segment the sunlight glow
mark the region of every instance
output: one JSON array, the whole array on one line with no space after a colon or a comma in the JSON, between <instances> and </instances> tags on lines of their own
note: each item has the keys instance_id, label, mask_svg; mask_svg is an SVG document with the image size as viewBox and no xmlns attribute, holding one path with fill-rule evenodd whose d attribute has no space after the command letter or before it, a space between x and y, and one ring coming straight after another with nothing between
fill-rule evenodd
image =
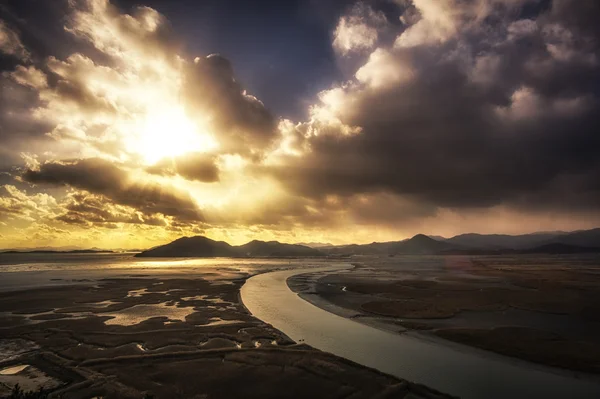
<instances>
[{"instance_id":1,"label":"sunlight glow","mask_svg":"<svg viewBox=\"0 0 600 399\"><path fill-rule=\"evenodd\" d=\"M140 154L148 164L153 164L165 157L175 157L191 152L207 152L216 148L218 144L212 136L204 129L199 128L198 124L189 119L181 107L162 108L149 111L146 116L140 123L136 133L128 145L132 151Z\"/></svg>"}]
</instances>

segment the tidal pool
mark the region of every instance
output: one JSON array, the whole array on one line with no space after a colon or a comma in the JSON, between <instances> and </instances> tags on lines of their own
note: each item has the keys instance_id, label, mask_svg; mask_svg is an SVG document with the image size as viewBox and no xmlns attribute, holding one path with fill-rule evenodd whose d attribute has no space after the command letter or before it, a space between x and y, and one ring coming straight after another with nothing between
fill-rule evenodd
<instances>
[{"instance_id":1,"label":"tidal pool","mask_svg":"<svg viewBox=\"0 0 600 399\"><path fill-rule=\"evenodd\" d=\"M99 313L100 316L111 316L112 318L105 321L105 324L110 325L115 325L130 326L135 325L152 318L157 317L166 317L170 321L185 321L185 317L195 312L194 311L193 307L184 307L170 306L164 303L158 304L141 304L132 306L115 312Z\"/></svg>"},{"instance_id":2,"label":"tidal pool","mask_svg":"<svg viewBox=\"0 0 600 399\"><path fill-rule=\"evenodd\" d=\"M17 374L26 369L26 368L30 366L25 364L26 365L19 365L6 368L0 370L0 375L12 375Z\"/></svg>"}]
</instances>

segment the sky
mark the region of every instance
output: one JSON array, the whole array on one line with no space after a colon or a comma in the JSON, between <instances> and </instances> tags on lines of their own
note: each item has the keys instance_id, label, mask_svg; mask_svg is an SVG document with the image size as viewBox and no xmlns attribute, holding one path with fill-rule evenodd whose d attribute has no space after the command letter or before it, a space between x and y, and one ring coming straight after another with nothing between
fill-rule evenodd
<instances>
[{"instance_id":1,"label":"sky","mask_svg":"<svg viewBox=\"0 0 600 399\"><path fill-rule=\"evenodd\" d=\"M568 231L600 227L600 42L600 3L596 0L327 0L253 1L232 0L180 1L151 0L8 0L0 3L0 248L53 247L70 246L133 249L161 244L185 235L203 235L237 245L254 239L300 242L361 243L398 240L420 233L448 236L469 232L519 234L540 231Z\"/></svg>"}]
</instances>

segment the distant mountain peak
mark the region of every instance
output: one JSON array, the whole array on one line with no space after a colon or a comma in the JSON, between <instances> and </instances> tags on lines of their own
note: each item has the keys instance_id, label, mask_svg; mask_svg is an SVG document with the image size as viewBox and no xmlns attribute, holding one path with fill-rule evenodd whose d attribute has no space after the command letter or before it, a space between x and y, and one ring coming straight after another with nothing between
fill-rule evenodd
<instances>
[{"instance_id":1,"label":"distant mountain peak","mask_svg":"<svg viewBox=\"0 0 600 399\"><path fill-rule=\"evenodd\" d=\"M426 235L422 234L417 234L408 240L406 241L430 242L432 241L436 242L438 241Z\"/></svg>"},{"instance_id":2,"label":"distant mountain peak","mask_svg":"<svg viewBox=\"0 0 600 399\"><path fill-rule=\"evenodd\" d=\"M401 241L377 242L361 245L355 244L314 248L307 245L281 243L277 241L269 241L253 240L243 245L234 246L222 241L215 241L203 236L182 237L168 244L142 252L139 256L188 257L237 257L241 256L266 257L284 257L321 256L325 253L333 255L350 255L354 254L369 255L469 254L494 253L571 253L600 252L600 228L566 233L562 232L550 233L534 233L519 235L467 233L448 238L419 234Z\"/></svg>"}]
</instances>

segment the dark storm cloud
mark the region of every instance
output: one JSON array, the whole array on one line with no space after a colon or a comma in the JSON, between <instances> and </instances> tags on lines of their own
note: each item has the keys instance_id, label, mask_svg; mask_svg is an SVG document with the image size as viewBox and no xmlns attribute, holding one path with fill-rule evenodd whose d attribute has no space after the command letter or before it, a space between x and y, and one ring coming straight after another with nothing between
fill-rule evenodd
<instances>
[{"instance_id":1,"label":"dark storm cloud","mask_svg":"<svg viewBox=\"0 0 600 399\"><path fill-rule=\"evenodd\" d=\"M157 226L167 226L166 220L159 215L145 215L138 211L133 210L129 208L113 204L105 197L101 195L92 194L85 192L73 192L68 194L63 213L55 219L69 224L90 225L94 225L106 227L114 226L115 223L142 224Z\"/></svg>"},{"instance_id":2,"label":"dark storm cloud","mask_svg":"<svg viewBox=\"0 0 600 399\"><path fill-rule=\"evenodd\" d=\"M6 63L7 59L26 61L30 59L30 54L24 46L17 31L16 31L4 21L0 18L0 54L2 57L0 60L0 65Z\"/></svg>"},{"instance_id":3,"label":"dark storm cloud","mask_svg":"<svg viewBox=\"0 0 600 399\"><path fill-rule=\"evenodd\" d=\"M2 16L19 28L20 36L12 31L11 51L16 52L23 38L23 51L27 51L28 59L23 65L11 64L0 78L3 84L11 89L2 92L3 113L0 117L0 127L4 133L0 142L8 142L8 137L16 137L21 144L32 138L47 140L49 136L59 140L64 138L94 145L103 152L106 139L96 141L90 132L96 121L114 120L115 113L132 111L114 103L114 98L95 85L95 81L122 82L129 78L123 71L142 58L149 64L160 59L183 75L185 88L182 94L190 115L199 118L202 125L210 124L223 152L258 157L270 146L277 134L275 120L260 100L246 92L235 78L231 64L223 57L216 55L201 57L180 69L184 62L168 19L149 7L138 6L128 9L129 14L122 14L117 7L106 1L62 1L56 4L57 11L48 12L50 21L38 21L46 6L35 7L36 1L27 0L22 3L12 2L2 8ZM179 174L198 180L218 181L218 171L205 165L195 166L182 160ZM34 88L20 80L17 85L15 75L21 69L31 69L44 76L46 86ZM64 115L84 115L84 122L73 132L75 123L56 123ZM155 79L151 75L156 72L149 66L139 71L142 79ZM56 38L56 48L46 47L44 39L49 35ZM64 44L65 49L78 51L68 53L58 49ZM10 142L10 147L17 148L18 144ZM14 163L17 158L13 156L9 162Z\"/></svg>"},{"instance_id":4,"label":"dark storm cloud","mask_svg":"<svg viewBox=\"0 0 600 399\"><path fill-rule=\"evenodd\" d=\"M188 194L179 191L173 187L166 186L151 182L146 183L137 181L130 177L126 171L116 166L112 162L97 158L91 158L66 162L49 162L42 164L38 170L29 169L21 176L25 181L36 184L67 185L74 188L105 196L116 204L128 206L136 209L145 214L152 214L159 213L185 220L202 220L201 212Z\"/></svg>"},{"instance_id":5,"label":"dark storm cloud","mask_svg":"<svg viewBox=\"0 0 600 399\"><path fill-rule=\"evenodd\" d=\"M104 98L93 94L85 82L85 73L95 66L93 59L105 63L109 62L109 57L103 56L91 44L77 38L65 29L68 22L67 13L72 10L66 0L50 3L28 0L10 1L0 6L0 23L2 30L11 32L9 49L12 53L10 59L3 57L0 61L0 149L1 158L0 167L19 163L20 153L35 151L44 147L48 151L57 138L49 135L57 126L53 113L44 111L50 108L70 108L73 114L79 111L86 113L88 117L92 114L108 115L115 112L113 105ZM0 52L6 54L6 48Z\"/></svg>"},{"instance_id":6,"label":"dark storm cloud","mask_svg":"<svg viewBox=\"0 0 600 399\"><path fill-rule=\"evenodd\" d=\"M7 147L19 143L12 143L14 140L19 141L41 136L53 126L43 121L37 120L31 116L35 109L41 105L38 90L18 83L7 73L0 75L0 144Z\"/></svg>"},{"instance_id":7,"label":"dark storm cloud","mask_svg":"<svg viewBox=\"0 0 600 399\"><path fill-rule=\"evenodd\" d=\"M60 101L67 102L73 105L73 107L80 109L83 112L104 112L111 113L115 111L111 104L104 99L95 95L89 91L85 84L75 81L59 80L54 88L54 90Z\"/></svg>"},{"instance_id":8,"label":"dark storm cloud","mask_svg":"<svg viewBox=\"0 0 600 399\"><path fill-rule=\"evenodd\" d=\"M589 39L593 39L596 46L600 46L600 26L598 23L598 18L600 15L600 2L593 0L582 0L578 1L568 0L553 0L551 13L552 17L559 20L571 29L576 31L579 34L587 35Z\"/></svg>"},{"instance_id":9,"label":"dark storm cloud","mask_svg":"<svg viewBox=\"0 0 600 399\"><path fill-rule=\"evenodd\" d=\"M182 17L170 25L164 16L131 0L118 1L127 15L107 3L75 1L70 9L64 0L54 11L47 1L9 1L1 18L17 33L24 50L13 44L5 58L0 104L0 162L13 162L23 150L39 156L22 178L32 183L65 186L84 191L81 198L73 196L58 218L64 222L85 225L125 223L165 224L159 213L186 221L202 219L196 204L186 193L134 180L135 172L211 183L228 190L227 167L215 161L222 154L239 154L255 161L240 167L240 177L264 178L263 173L273 174L286 189L285 196L244 212L227 208L205 212L217 221L276 226L333 226L345 223L389 225L432 217L442 208L459 208L465 215L474 209L506 205L511 211L541 209L567 213L600 207L600 138L594 126L600 125L599 3L594 0L493 0L473 2L460 0L416 1L373 1L356 7L353 1L313 1L314 8L326 9L327 28L307 35L307 25L288 15L301 13L299 2L277 2L276 12L264 19L258 17L268 2L244 6L254 19L242 12L232 15L233 3L214 2L226 14L212 21L190 2L183 8L193 22L177 33L193 32L188 26L208 26L214 37L206 40L200 27L188 53L173 42L171 30L181 28ZM130 109L94 83L111 83L123 91L158 82L163 69L151 70L153 60L167 61L176 82L184 81L181 97L188 117L220 143L213 155L191 154L162 161L137 172L99 159L43 162L49 158L65 158L102 151L122 160L129 156L121 138L131 137L131 131L111 132L115 114L127 121L142 98L135 97ZM237 76L272 109L308 108L307 96L332 85L340 92L311 109L309 122L278 121L258 98L246 93ZM335 59L336 22L344 11L352 20L345 31L348 53ZM46 86L32 86L23 69L36 67L47 79ZM216 55L191 60L186 54L220 51L236 63L236 74L227 58ZM44 146L29 149L31 139L55 139L63 148ZM41 110L58 117L53 126L34 118ZM179 9L170 1L151 0L158 11ZM334 82L350 70L353 82L341 85ZM283 136L281 125L289 122L295 132ZM73 140L82 145L71 150L66 148ZM134 74L144 79L126 80ZM418 4L432 8L418 11Z\"/></svg>"},{"instance_id":10,"label":"dark storm cloud","mask_svg":"<svg viewBox=\"0 0 600 399\"><path fill-rule=\"evenodd\" d=\"M149 173L168 176L179 175L190 181L198 181L208 183L219 182L219 169L215 162L214 157L201 153L189 153L181 156L169 158L165 158L146 169Z\"/></svg>"},{"instance_id":11,"label":"dark storm cloud","mask_svg":"<svg viewBox=\"0 0 600 399\"><path fill-rule=\"evenodd\" d=\"M331 30L341 12L353 4L353 0L288 0L284 1L264 0L243 1L237 0L210 0L206 1L186 0L148 0L143 3L164 13L173 23L173 28L179 36L191 38L186 44L191 53L202 54L221 53L233 62L238 78L250 92L263 101L274 115L304 119L306 112L306 105L318 91L341 78L330 43ZM134 0L118 0L113 3L120 5L126 13L140 1ZM377 0L383 4L391 4L390 0Z\"/></svg>"},{"instance_id":12,"label":"dark storm cloud","mask_svg":"<svg viewBox=\"0 0 600 399\"><path fill-rule=\"evenodd\" d=\"M280 181L303 195L320 199L329 194L351 195L362 192L389 192L441 207L458 208L488 207L502 204L520 207L570 210L600 208L600 191L598 185L600 136L597 129L600 124L600 60L593 50L600 37L595 29L581 21L589 19L585 14L597 8L588 2L585 8L575 1L557 1L552 8L530 19L515 21L515 12L496 14L476 24L459 21L458 26L443 32L434 30L413 39L413 43L386 50L376 50L357 75L358 82L344 89L343 104L336 114L345 125L363 128L359 134L320 134L308 136L303 144L310 149L303 157L291 157L273 172ZM454 8L467 7L466 3L448 1Z\"/></svg>"},{"instance_id":13,"label":"dark storm cloud","mask_svg":"<svg viewBox=\"0 0 600 399\"><path fill-rule=\"evenodd\" d=\"M26 0L6 0L0 6L0 19L17 32L21 42L30 56L27 62L39 64L52 55L62 60L74 53L84 53L96 61L103 63L109 63L111 59L101 52L96 50L91 44L85 41L76 39L73 34L64 29L68 23L68 15L74 5L83 6L83 1L56 0L50 1ZM13 70L20 60L5 58L0 64L0 70Z\"/></svg>"},{"instance_id":14,"label":"dark storm cloud","mask_svg":"<svg viewBox=\"0 0 600 399\"><path fill-rule=\"evenodd\" d=\"M210 118L220 133L218 138L223 147L225 152L244 153L254 150L261 150L268 146L276 136L275 121L262 102L255 97L247 94L240 84L236 81L231 63L222 56L214 54L206 57L196 58L193 64L189 66L185 76L185 86L184 93L191 113L202 112Z\"/></svg>"}]
</instances>

